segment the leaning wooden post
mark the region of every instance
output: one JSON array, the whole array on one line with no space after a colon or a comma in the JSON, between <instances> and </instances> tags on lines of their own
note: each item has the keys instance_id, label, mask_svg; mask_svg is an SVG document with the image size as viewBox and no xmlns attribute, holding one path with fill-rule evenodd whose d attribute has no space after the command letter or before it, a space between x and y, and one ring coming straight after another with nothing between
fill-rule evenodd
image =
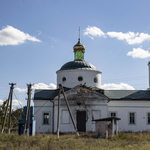
<instances>
[{"instance_id":1,"label":"leaning wooden post","mask_svg":"<svg viewBox=\"0 0 150 150\"><path fill-rule=\"evenodd\" d=\"M8 134L10 134L11 126L11 119L12 107L12 93L11 91L10 104L9 115L9 119L8 130Z\"/></svg>"},{"instance_id":2,"label":"leaning wooden post","mask_svg":"<svg viewBox=\"0 0 150 150\"><path fill-rule=\"evenodd\" d=\"M7 102L7 104L5 114L3 122L1 134L2 133L4 132L4 128L6 121L8 109L9 106L11 91L8 99Z\"/></svg>"},{"instance_id":3,"label":"leaning wooden post","mask_svg":"<svg viewBox=\"0 0 150 150\"><path fill-rule=\"evenodd\" d=\"M118 120L116 120L116 135L118 135Z\"/></svg>"},{"instance_id":4,"label":"leaning wooden post","mask_svg":"<svg viewBox=\"0 0 150 150\"><path fill-rule=\"evenodd\" d=\"M29 101L27 99L27 104L26 111L25 118L24 131L24 135L26 131L27 121L28 114L29 106Z\"/></svg>"},{"instance_id":5,"label":"leaning wooden post","mask_svg":"<svg viewBox=\"0 0 150 150\"><path fill-rule=\"evenodd\" d=\"M112 119L112 136L114 136L114 119Z\"/></svg>"},{"instance_id":6,"label":"leaning wooden post","mask_svg":"<svg viewBox=\"0 0 150 150\"><path fill-rule=\"evenodd\" d=\"M63 87L60 83L59 85L61 88L66 102L69 112L69 113L71 117L72 122L76 131L77 136L79 136L79 134L76 127L74 120L72 116L72 114L67 100Z\"/></svg>"},{"instance_id":7,"label":"leaning wooden post","mask_svg":"<svg viewBox=\"0 0 150 150\"><path fill-rule=\"evenodd\" d=\"M11 85L10 90L10 91L7 103L5 114L3 124L1 133L5 132L4 131L4 128L6 121L8 110L9 105L10 101L10 100L12 97L13 89L14 87L13 86L17 84L10 83L12 84L8 84ZM9 117L11 115L9 112ZM10 125L9 124L9 126L10 126ZM8 130L9 130L9 129L8 128Z\"/></svg>"},{"instance_id":8,"label":"leaning wooden post","mask_svg":"<svg viewBox=\"0 0 150 150\"><path fill-rule=\"evenodd\" d=\"M59 89L58 102L58 114L57 127L57 138L59 138L59 128L60 114L60 98L61 90L59 85Z\"/></svg>"}]
</instances>

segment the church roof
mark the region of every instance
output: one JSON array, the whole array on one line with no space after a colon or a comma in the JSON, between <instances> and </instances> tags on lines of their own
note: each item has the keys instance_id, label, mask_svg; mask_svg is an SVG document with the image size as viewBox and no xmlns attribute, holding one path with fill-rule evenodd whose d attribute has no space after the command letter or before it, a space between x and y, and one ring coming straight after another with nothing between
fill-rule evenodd
<instances>
[{"instance_id":1,"label":"church roof","mask_svg":"<svg viewBox=\"0 0 150 150\"><path fill-rule=\"evenodd\" d=\"M62 70L71 70L74 69L72 70L76 69L87 70L91 70L98 71L96 67L92 64L83 60L74 60L76 61L72 61L68 62L61 67L59 71Z\"/></svg>"},{"instance_id":2,"label":"church roof","mask_svg":"<svg viewBox=\"0 0 150 150\"><path fill-rule=\"evenodd\" d=\"M51 89L35 89L34 96L34 100L53 100L55 96L56 97L58 95L59 91L59 89L49 90ZM70 89L71 88L65 88L64 86L64 91L66 91Z\"/></svg>"},{"instance_id":3,"label":"church roof","mask_svg":"<svg viewBox=\"0 0 150 150\"><path fill-rule=\"evenodd\" d=\"M110 90L94 89L90 88L90 90L94 91L98 91L97 92L102 94L106 96L111 100L140 100L138 101L143 100L150 100L150 91L148 90ZM58 97L59 89L49 90L51 89L35 89L34 96L34 100L54 100L54 99L57 95ZM69 88L63 87L65 92L76 88L77 86L73 88ZM89 87L87 87L84 85L77 85L79 86L86 89L89 89Z\"/></svg>"},{"instance_id":4,"label":"church roof","mask_svg":"<svg viewBox=\"0 0 150 150\"><path fill-rule=\"evenodd\" d=\"M146 90L104 90L104 95L105 95L111 99L112 100L150 100L150 91Z\"/></svg>"}]
</instances>

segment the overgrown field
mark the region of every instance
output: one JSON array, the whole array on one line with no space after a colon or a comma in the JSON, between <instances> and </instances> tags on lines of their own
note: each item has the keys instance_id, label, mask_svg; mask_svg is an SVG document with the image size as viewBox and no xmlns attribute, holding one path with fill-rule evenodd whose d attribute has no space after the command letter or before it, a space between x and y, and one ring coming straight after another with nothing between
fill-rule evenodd
<instances>
[{"instance_id":1,"label":"overgrown field","mask_svg":"<svg viewBox=\"0 0 150 150\"><path fill-rule=\"evenodd\" d=\"M146 132L148 133L120 133L118 136L107 139L99 139L95 138L95 134L91 133L85 133L80 135L78 138L76 134L68 134L60 135L60 139L57 139L56 134L35 134L37 135L32 137L32 136L28 137L24 135L20 136L16 133L12 133L9 135L5 133L4 134L0 134L0 150L133 150L131 149L138 150L149 150L150 148L150 133Z\"/></svg>"}]
</instances>

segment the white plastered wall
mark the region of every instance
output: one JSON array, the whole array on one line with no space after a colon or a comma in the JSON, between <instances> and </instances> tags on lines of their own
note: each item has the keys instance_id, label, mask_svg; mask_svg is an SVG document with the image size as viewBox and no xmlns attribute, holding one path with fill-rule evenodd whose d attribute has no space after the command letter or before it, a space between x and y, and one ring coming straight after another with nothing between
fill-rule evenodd
<instances>
[{"instance_id":1,"label":"white plastered wall","mask_svg":"<svg viewBox=\"0 0 150 150\"><path fill-rule=\"evenodd\" d=\"M123 132L124 131L131 131L133 132L150 131L150 125L147 124L147 115L148 111L150 114L150 102L148 101L138 101L140 100L134 101L136 100L132 101L131 100L129 101L110 101L108 104L108 114L109 116L110 112L116 112L117 116L118 117L122 119L119 121L118 122L119 131ZM129 113L131 112L135 113L135 124L129 124Z\"/></svg>"},{"instance_id":2,"label":"white plastered wall","mask_svg":"<svg viewBox=\"0 0 150 150\"><path fill-rule=\"evenodd\" d=\"M76 126L77 124L77 115L76 117L77 111L86 111L86 132L90 131L95 132L95 124L96 123L92 122L92 112L95 110L100 112L100 117L97 119L102 118L106 118L107 116L107 102L106 100L102 101L98 100L94 100L84 101L86 106L86 107L82 105L80 106L77 105L76 101L71 101L69 100L70 109L74 119ZM68 110L68 109L64 100L61 100L60 115L60 132L66 133L69 132L75 132L75 130L72 122L70 117L70 122L65 124L66 123L62 123L62 115L61 115L63 110ZM55 123L54 132L58 131L57 130L57 125L56 127L57 122L58 108L58 101L55 101L55 115L54 119ZM67 116L68 118L68 115Z\"/></svg>"},{"instance_id":3,"label":"white plastered wall","mask_svg":"<svg viewBox=\"0 0 150 150\"><path fill-rule=\"evenodd\" d=\"M77 85L86 83L86 86L88 86L100 88L101 86L101 72L97 71L89 70L84 70L79 69L75 70L67 70L57 71L57 88L59 84L61 84L65 87L72 88L76 86ZM80 75L83 79L82 81L78 81L78 77L80 77ZM94 81L95 76L98 80L98 81L96 84ZM66 80L64 83L62 80L63 77L67 78L66 79Z\"/></svg>"},{"instance_id":4,"label":"white plastered wall","mask_svg":"<svg viewBox=\"0 0 150 150\"><path fill-rule=\"evenodd\" d=\"M53 120L53 103L49 100L34 100L34 118L36 121L36 132L41 133L50 133L52 132ZM50 114L49 123L48 125L43 124L43 114L44 112L48 112Z\"/></svg>"}]
</instances>

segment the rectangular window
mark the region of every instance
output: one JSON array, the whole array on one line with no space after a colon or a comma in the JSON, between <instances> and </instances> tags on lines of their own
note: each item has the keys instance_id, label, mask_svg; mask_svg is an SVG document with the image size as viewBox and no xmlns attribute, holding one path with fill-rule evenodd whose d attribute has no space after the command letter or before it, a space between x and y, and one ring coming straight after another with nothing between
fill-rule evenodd
<instances>
[{"instance_id":1,"label":"rectangular window","mask_svg":"<svg viewBox=\"0 0 150 150\"><path fill-rule=\"evenodd\" d=\"M44 112L43 115L43 124L49 124L49 113L48 112Z\"/></svg>"},{"instance_id":2,"label":"rectangular window","mask_svg":"<svg viewBox=\"0 0 150 150\"><path fill-rule=\"evenodd\" d=\"M135 124L135 113L133 112L131 113L129 113L129 124Z\"/></svg>"},{"instance_id":3,"label":"rectangular window","mask_svg":"<svg viewBox=\"0 0 150 150\"><path fill-rule=\"evenodd\" d=\"M147 124L150 124L150 113L147 113Z\"/></svg>"},{"instance_id":4,"label":"rectangular window","mask_svg":"<svg viewBox=\"0 0 150 150\"><path fill-rule=\"evenodd\" d=\"M116 113L115 112L111 112L111 117L116 117Z\"/></svg>"},{"instance_id":5,"label":"rectangular window","mask_svg":"<svg viewBox=\"0 0 150 150\"><path fill-rule=\"evenodd\" d=\"M70 124L70 115L68 110L62 110L61 115L61 123L64 124Z\"/></svg>"},{"instance_id":6,"label":"rectangular window","mask_svg":"<svg viewBox=\"0 0 150 150\"><path fill-rule=\"evenodd\" d=\"M111 112L110 115L112 117L116 117L116 112ZM114 122L116 125L116 120Z\"/></svg>"},{"instance_id":7,"label":"rectangular window","mask_svg":"<svg viewBox=\"0 0 150 150\"><path fill-rule=\"evenodd\" d=\"M92 110L92 120L99 119L101 118L101 114L100 110ZM95 122L96 121L91 122L94 124Z\"/></svg>"}]
</instances>

